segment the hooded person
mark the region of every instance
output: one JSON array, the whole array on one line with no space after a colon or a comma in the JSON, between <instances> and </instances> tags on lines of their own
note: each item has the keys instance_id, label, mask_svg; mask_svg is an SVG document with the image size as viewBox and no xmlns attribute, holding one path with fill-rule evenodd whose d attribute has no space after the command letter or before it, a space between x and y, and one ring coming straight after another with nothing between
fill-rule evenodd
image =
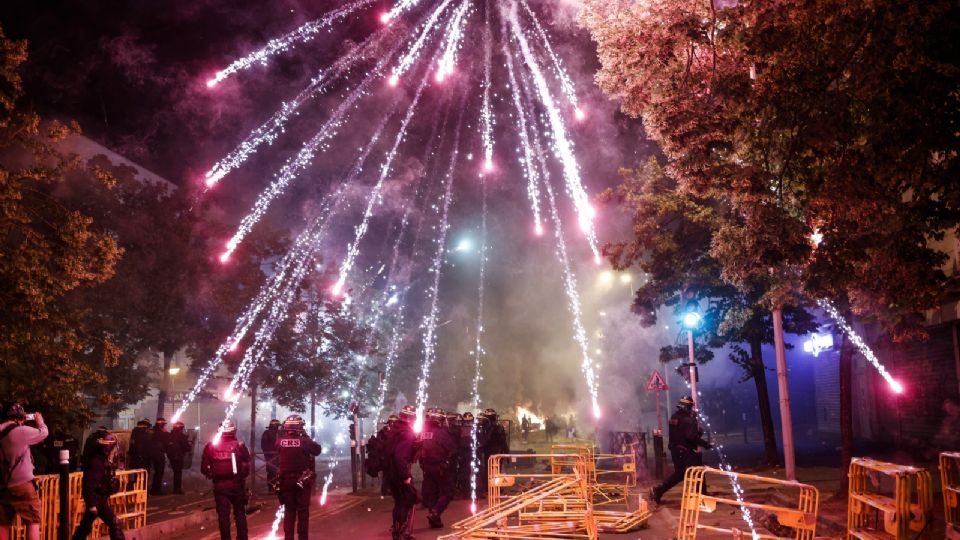
<instances>
[{"instance_id":1,"label":"hooded person","mask_svg":"<svg viewBox=\"0 0 960 540\"><path fill-rule=\"evenodd\" d=\"M246 512L247 494L244 480L249 476L251 459L248 449L236 436L237 425L231 420L225 420L222 425L219 436L205 446L202 457L201 466L202 474L213 481L213 490L221 540L231 540L231 510L235 522L237 540L248 540Z\"/></svg>"},{"instance_id":2,"label":"hooded person","mask_svg":"<svg viewBox=\"0 0 960 540\"><path fill-rule=\"evenodd\" d=\"M698 466L703 464L702 449L711 449L712 445L703 439L703 432L698 423L693 400L685 396L678 401L676 412L670 418L668 428L668 446L674 466L674 472L660 484L651 489L650 497L655 503L660 504L662 495L683 480L687 469L692 466Z\"/></svg>"},{"instance_id":3,"label":"hooded person","mask_svg":"<svg viewBox=\"0 0 960 540\"><path fill-rule=\"evenodd\" d=\"M119 483L115 473L118 465L118 441L114 435L105 430L99 430L94 433L98 437L93 441L93 446L89 451L85 448L83 463L83 474L81 482L81 490L84 506L84 513L73 534L72 540L84 540L91 534L95 520L100 519L108 528L110 540L124 540L122 525L109 503L110 497L119 490Z\"/></svg>"}]
</instances>

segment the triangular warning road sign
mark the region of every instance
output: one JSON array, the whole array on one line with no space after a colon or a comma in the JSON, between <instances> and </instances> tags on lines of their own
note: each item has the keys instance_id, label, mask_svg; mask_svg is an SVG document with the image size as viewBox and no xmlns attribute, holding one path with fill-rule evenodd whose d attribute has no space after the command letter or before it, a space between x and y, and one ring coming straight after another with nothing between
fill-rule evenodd
<instances>
[{"instance_id":1,"label":"triangular warning road sign","mask_svg":"<svg viewBox=\"0 0 960 540\"><path fill-rule=\"evenodd\" d=\"M669 386L661 374L658 370L653 370L653 371L647 383L646 388L648 391L659 390L668 390Z\"/></svg>"}]
</instances>

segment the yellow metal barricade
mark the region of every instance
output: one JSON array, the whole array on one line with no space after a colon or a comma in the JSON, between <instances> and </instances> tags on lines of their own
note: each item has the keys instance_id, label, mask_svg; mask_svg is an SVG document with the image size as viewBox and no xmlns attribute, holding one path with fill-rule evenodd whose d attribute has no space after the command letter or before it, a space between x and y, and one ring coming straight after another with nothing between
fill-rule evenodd
<instances>
[{"instance_id":1,"label":"yellow metal barricade","mask_svg":"<svg viewBox=\"0 0 960 540\"><path fill-rule=\"evenodd\" d=\"M946 530L946 539L951 540L960 540L960 452L942 452L939 457L940 472L945 514Z\"/></svg>"},{"instance_id":2,"label":"yellow metal barricade","mask_svg":"<svg viewBox=\"0 0 960 540\"><path fill-rule=\"evenodd\" d=\"M696 538L699 530L729 534L735 538L752 536L748 523L743 523L746 532L738 527L725 528L700 523L701 513L714 513L719 505L738 508L741 515L750 515L756 529L759 512L774 514L781 526L795 530L792 538L799 540L810 540L814 539L819 505L819 492L815 487L797 482L739 473L706 467L699 466L687 468L685 477L677 535L677 540L691 540ZM756 483L798 490L796 507L788 507L751 502L743 499L741 487L736 488L740 493L739 499L732 484L740 486L742 482ZM708 495L704 493L704 480L711 476L710 485L715 489L722 489L721 486L730 486L729 494L724 490L720 495ZM779 539L784 537L757 532L757 538L770 539Z\"/></svg>"},{"instance_id":3,"label":"yellow metal barricade","mask_svg":"<svg viewBox=\"0 0 960 540\"><path fill-rule=\"evenodd\" d=\"M868 458L854 458L851 462L849 473L848 524L847 539L871 540L882 538L894 540L924 538L930 538L930 525L933 515L933 499L931 478L928 471L914 467L876 461Z\"/></svg>"},{"instance_id":4,"label":"yellow metal barricade","mask_svg":"<svg viewBox=\"0 0 960 540\"><path fill-rule=\"evenodd\" d=\"M464 540L485 539L501 539L526 540L552 538L596 540L598 534L596 521L593 515L590 490L587 480L587 462L578 455L543 455L518 454L491 456L488 461L488 508L453 525L456 532L439 538ZM508 462L512 465L509 472L505 466Z\"/></svg>"},{"instance_id":5,"label":"yellow metal barricade","mask_svg":"<svg viewBox=\"0 0 960 540\"><path fill-rule=\"evenodd\" d=\"M124 530L132 530L146 525L147 490L146 485L147 471L142 469L117 471L117 476L120 481L120 491L110 497L110 504L123 525ZM56 540L59 523L59 475L42 475L36 477L42 509L41 536L42 540ZM73 472L69 478L69 511L70 523L68 528L72 532L78 524L84 512L84 504L81 492L82 472ZM26 536L26 528L18 516L12 530L12 540L24 540ZM107 533L106 527L98 519L90 538L98 538Z\"/></svg>"},{"instance_id":6,"label":"yellow metal barricade","mask_svg":"<svg viewBox=\"0 0 960 540\"><path fill-rule=\"evenodd\" d=\"M41 504L41 540L56 540L59 512L59 477L55 475L42 475L35 478L38 487ZM18 515L14 521L11 533L11 540L24 540L26 536L26 526Z\"/></svg>"}]
</instances>

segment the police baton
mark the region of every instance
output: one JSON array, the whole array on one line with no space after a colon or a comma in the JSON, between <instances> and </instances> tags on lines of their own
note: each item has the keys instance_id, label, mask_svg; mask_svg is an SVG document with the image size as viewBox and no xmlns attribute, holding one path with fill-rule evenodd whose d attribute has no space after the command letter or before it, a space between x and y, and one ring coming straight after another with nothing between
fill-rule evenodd
<instances>
[{"instance_id":1,"label":"police baton","mask_svg":"<svg viewBox=\"0 0 960 540\"><path fill-rule=\"evenodd\" d=\"M69 534L69 487L70 465L70 450L64 449L59 451L59 507L58 540L68 540Z\"/></svg>"}]
</instances>

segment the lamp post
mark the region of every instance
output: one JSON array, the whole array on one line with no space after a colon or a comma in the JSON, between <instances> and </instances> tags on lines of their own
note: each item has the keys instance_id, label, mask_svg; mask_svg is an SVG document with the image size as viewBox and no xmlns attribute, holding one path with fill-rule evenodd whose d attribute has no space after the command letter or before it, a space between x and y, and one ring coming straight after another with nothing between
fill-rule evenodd
<instances>
[{"instance_id":1,"label":"lamp post","mask_svg":"<svg viewBox=\"0 0 960 540\"><path fill-rule=\"evenodd\" d=\"M697 390L697 379L694 344L693 337L693 329L699 326L702 318L700 314L694 310L689 310L683 315L682 324L687 329L689 361L689 376L693 402L695 409L699 410L699 404Z\"/></svg>"}]
</instances>

